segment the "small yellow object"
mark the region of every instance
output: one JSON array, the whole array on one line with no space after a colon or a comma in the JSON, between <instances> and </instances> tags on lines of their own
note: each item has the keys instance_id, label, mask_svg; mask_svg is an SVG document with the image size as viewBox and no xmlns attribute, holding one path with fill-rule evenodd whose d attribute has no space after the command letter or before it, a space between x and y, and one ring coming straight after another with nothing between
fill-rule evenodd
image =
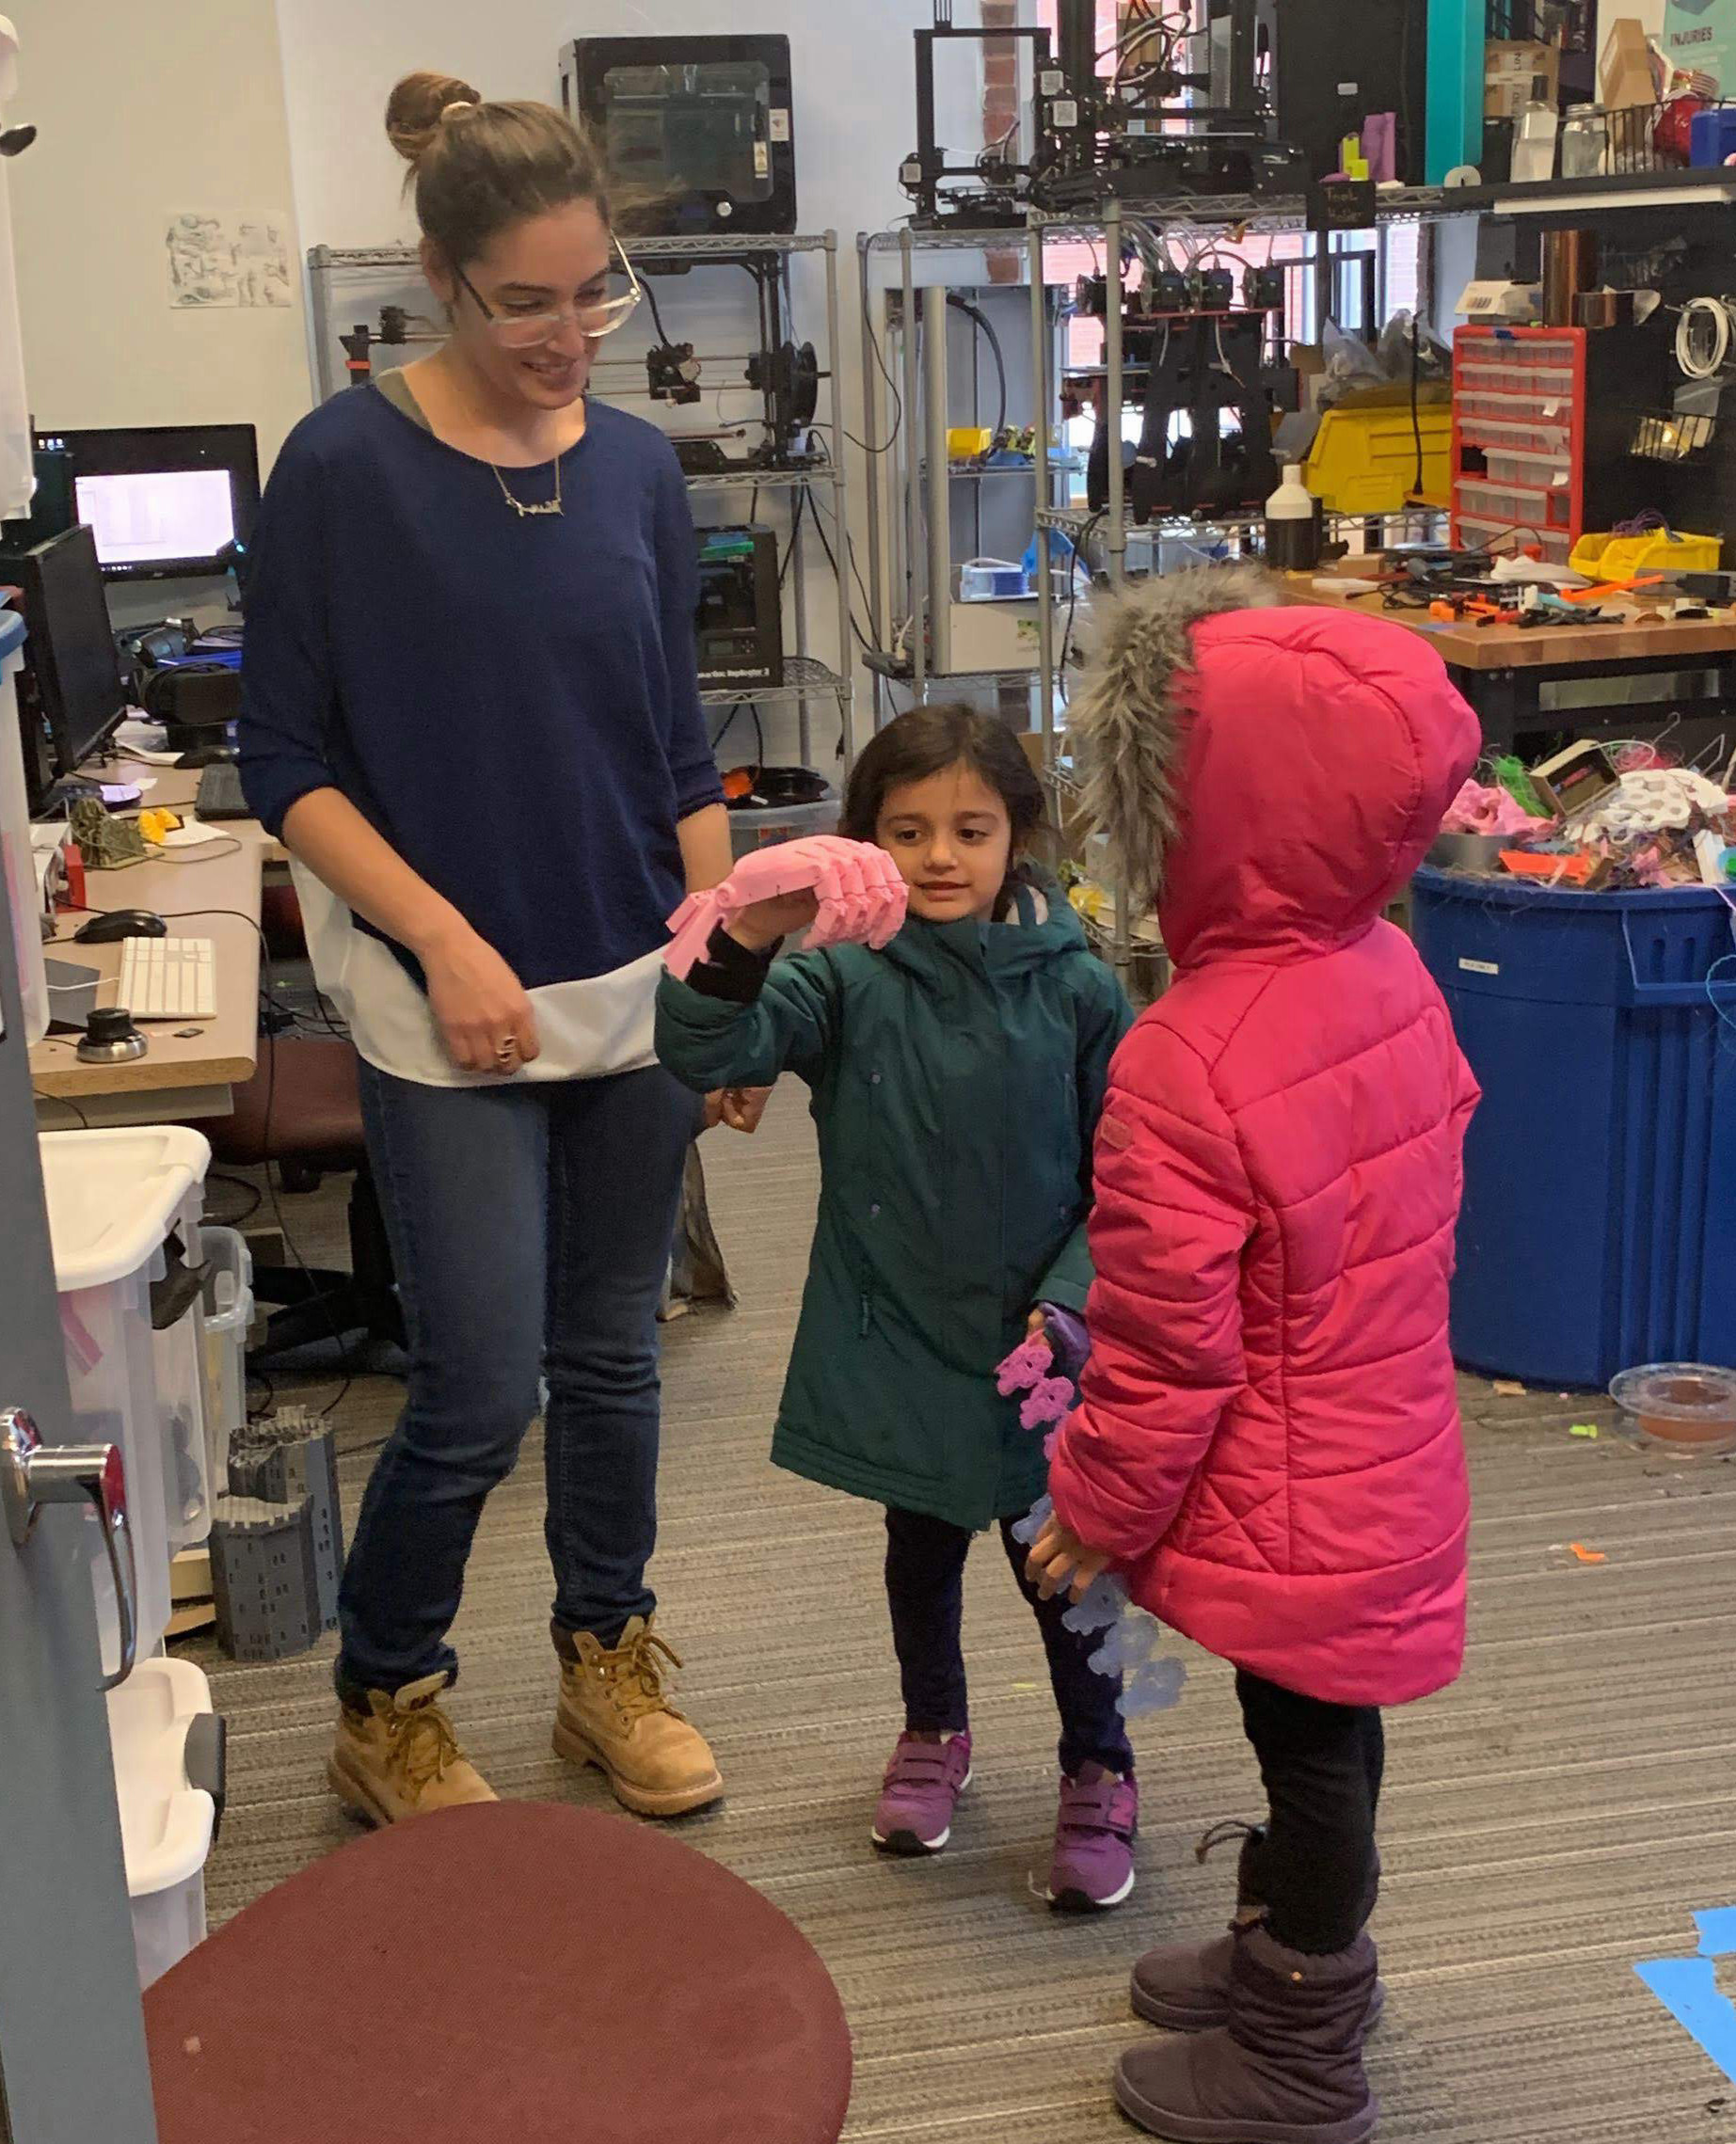
<instances>
[{"instance_id":1,"label":"small yellow object","mask_svg":"<svg viewBox=\"0 0 1736 2144\"><path fill-rule=\"evenodd\" d=\"M1596 1424L1571 1424L1569 1433L1573 1437L1590 1440L1598 1440L1601 1432Z\"/></svg>"},{"instance_id":2,"label":"small yellow object","mask_svg":"<svg viewBox=\"0 0 1736 2144\"><path fill-rule=\"evenodd\" d=\"M145 842L160 846L166 834L180 828L182 821L178 814L166 808L159 807L142 810L137 817L138 831Z\"/></svg>"},{"instance_id":3,"label":"small yellow object","mask_svg":"<svg viewBox=\"0 0 1736 2144\"><path fill-rule=\"evenodd\" d=\"M991 429L978 427L954 427L948 431L948 453L949 461L955 463L972 461L987 454L993 446L995 436Z\"/></svg>"}]
</instances>

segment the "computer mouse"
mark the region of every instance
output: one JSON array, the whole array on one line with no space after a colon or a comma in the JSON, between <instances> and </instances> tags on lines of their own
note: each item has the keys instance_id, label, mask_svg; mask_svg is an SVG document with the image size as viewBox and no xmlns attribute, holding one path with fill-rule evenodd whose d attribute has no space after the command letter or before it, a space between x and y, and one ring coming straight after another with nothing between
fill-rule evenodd
<instances>
[{"instance_id":1,"label":"computer mouse","mask_svg":"<svg viewBox=\"0 0 1736 2144\"><path fill-rule=\"evenodd\" d=\"M117 910L94 916L74 933L74 941L79 944L102 945L135 937L164 938L168 933L165 919L151 912L141 910Z\"/></svg>"},{"instance_id":2,"label":"computer mouse","mask_svg":"<svg viewBox=\"0 0 1736 2144\"><path fill-rule=\"evenodd\" d=\"M174 764L178 770L199 770L215 764L238 764L238 752L234 746L226 744L200 745L181 754Z\"/></svg>"}]
</instances>

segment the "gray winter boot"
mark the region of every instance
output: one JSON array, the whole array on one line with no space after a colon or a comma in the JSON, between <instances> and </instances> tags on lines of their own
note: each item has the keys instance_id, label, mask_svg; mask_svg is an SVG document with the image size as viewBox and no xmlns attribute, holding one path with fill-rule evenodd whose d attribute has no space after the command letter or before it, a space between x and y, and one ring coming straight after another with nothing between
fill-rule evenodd
<instances>
[{"instance_id":1,"label":"gray winter boot","mask_svg":"<svg viewBox=\"0 0 1736 2144\"><path fill-rule=\"evenodd\" d=\"M1138 1959L1132 1974L1131 2003L1137 2015L1168 2030L1193 2033L1220 2027L1228 2023L1231 1962L1237 1927L1262 1919L1265 1910L1254 1873L1254 1863L1266 1837L1265 1828L1231 1822L1217 1827L1203 1836L1195 1850L1202 1864L1217 1848L1239 1834L1243 1839L1237 1867L1236 1914L1228 1931L1203 1945L1160 1946ZM1380 1877L1378 1852L1363 1914L1364 1923L1373 1914ZM1386 1995L1378 1981L1372 1994L1368 2024L1371 2030L1378 2021Z\"/></svg>"},{"instance_id":2,"label":"gray winter boot","mask_svg":"<svg viewBox=\"0 0 1736 2144\"><path fill-rule=\"evenodd\" d=\"M1238 1930L1232 1955L1228 2026L1136 2047L1123 2057L1114 2078L1118 2104L1138 2126L1171 2144L1363 2144L1376 2128L1379 2108L1369 2088L1362 2058L1377 1977L1376 1947L1365 1932L1346 1952L1318 1957L1285 1949L1262 1926Z\"/></svg>"}]
</instances>

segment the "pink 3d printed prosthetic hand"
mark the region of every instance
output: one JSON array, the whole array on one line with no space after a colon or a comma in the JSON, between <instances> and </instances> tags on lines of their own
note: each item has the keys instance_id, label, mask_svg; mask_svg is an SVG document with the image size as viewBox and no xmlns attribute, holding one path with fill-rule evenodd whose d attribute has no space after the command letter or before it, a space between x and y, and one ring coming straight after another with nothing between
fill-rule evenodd
<instances>
[{"instance_id":1,"label":"pink 3d printed prosthetic hand","mask_svg":"<svg viewBox=\"0 0 1736 2144\"><path fill-rule=\"evenodd\" d=\"M805 939L810 951L843 943L860 943L881 949L895 937L905 922L908 890L889 855L872 845L820 834L768 847L742 859L721 886L689 897L668 921L674 936L664 954L665 967L680 981L704 958L714 930L757 902L811 891L818 904L817 917Z\"/></svg>"}]
</instances>

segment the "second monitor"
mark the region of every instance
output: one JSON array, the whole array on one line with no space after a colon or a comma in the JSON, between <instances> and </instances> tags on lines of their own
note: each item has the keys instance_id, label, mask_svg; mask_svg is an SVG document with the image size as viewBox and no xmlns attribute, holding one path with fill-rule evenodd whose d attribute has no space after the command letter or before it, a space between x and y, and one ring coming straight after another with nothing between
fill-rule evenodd
<instances>
[{"instance_id":1,"label":"second monitor","mask_svg":"<svg viewBox=\"0 0 1736 2144\"><path fill-rule=\"evenodd\" d=\"M109 579L188 579L223 574L232 560L231 546L249 544L260 500L257 440L253 425L230 424L40 431L35 441L39 452L64 453L71 463L75 517L93 529L103 574Z\"/></svg>"}]
</instances>

